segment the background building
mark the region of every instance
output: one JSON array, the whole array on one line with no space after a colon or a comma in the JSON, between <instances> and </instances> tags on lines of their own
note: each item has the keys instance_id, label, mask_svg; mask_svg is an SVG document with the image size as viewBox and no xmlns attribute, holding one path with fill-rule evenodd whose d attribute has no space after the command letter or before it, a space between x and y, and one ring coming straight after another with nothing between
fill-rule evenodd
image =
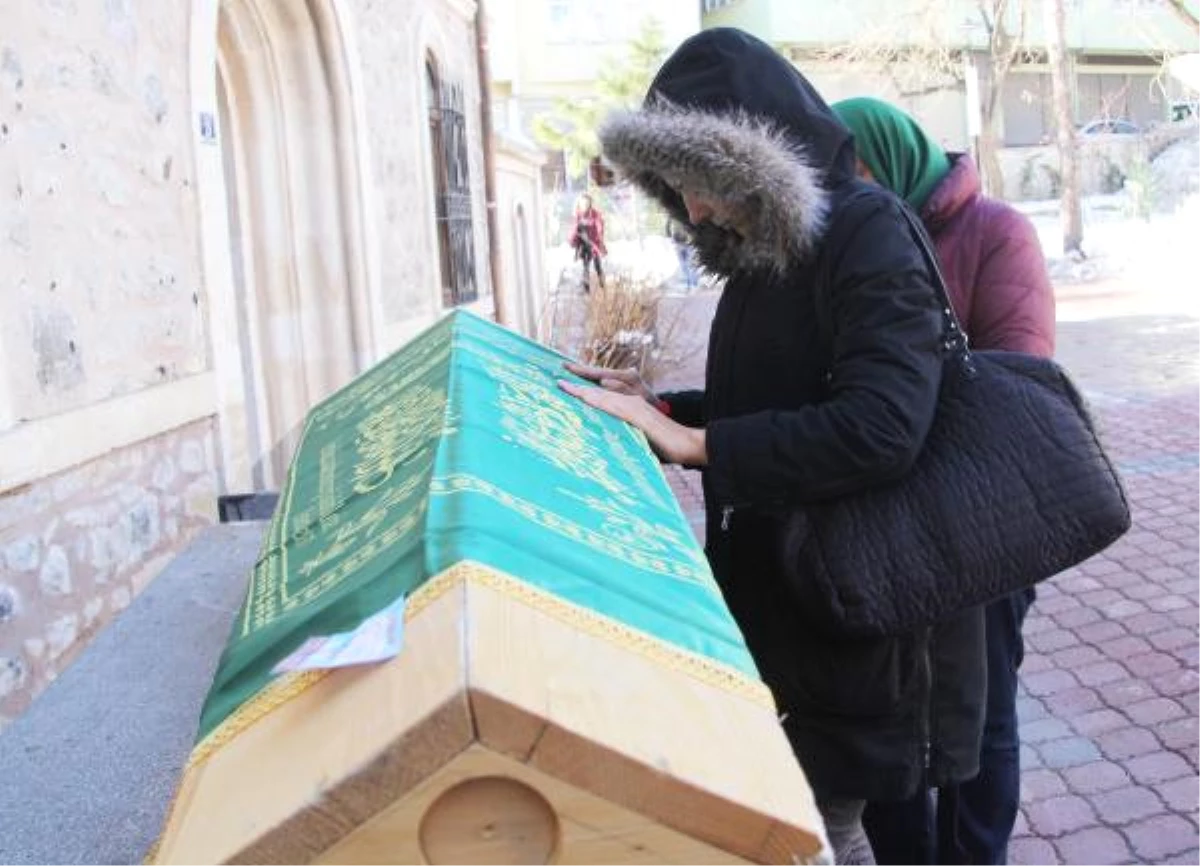
<instances>
[{"instance_id":1,"label":"background building","mask_svg":"<svg viewBox=\"0 0 1200 866\"><path fill-rule=\"evenodd\" d=\"M829 48L889 37L898 42L930 37L966 61L973 61L982 76L988 75L987 24L977 3L966 0L847 0L834 4L813 0L703 0L705 27L728 25L745 28L790 54L830 101L866 93L897 101L916 113L948 145L961 150L967 143L967 92L961 76L918 93L908 92L886 73L864 80L862 71L823 58ZM1162 73L1163 56L1196 50L1196 33L1162 0L1068 0L1068 44L1075 73L1073 104L1078 125L1100 118L1124 118L1144 127L1171 120L1171 103L1188 98L1180 86ZM1003 144L1013 146L1044 143L1053 133L1049 67L1045 64L1043 2L1012 0L1004 22L1031 56L1021 59L1008 76L1003 97Z\"/></svg>"},{"instance_id":2,"label":"background building","mask_svg":"<svg viewBox=\"0 0 1200 866\"><path fill-rule=\"evenodd\" d=\"M73 3L0 0L0 269L0 724L12 717L215 515L218 495L277 489L308 408L457 304L492 313L480 90L473 0L215 0ZM504 156L510 198L537 208L536 182L519 192L537 158L521 152ZM509 293L504 312L523 322L531 316L530 301ZM506 268L538 272L509 249ZM510 276L510 284L533 292L533 283Z\"/></svg>"},{"instance_id":3,"label":"background building","mask_svg":"<svg viewBox=\"0 0 1200 866\"><path fill-rule=\"evenodd\" d=\"M630 42L636 37L648 18L654 18L661 27L667 53L700 29L700 7L696 0L490 0L488 6L492 30L491 73L494 115L497 128L519 138L531 139L533 118L553 110L557 99L593 99L596 80L604 65L621 61ZM548 189L565 184L561 160L550 159L545 183Z\"/></svg>"},{"instance_id":4,"label":"background building","mask_svg":"<svg viewBox=\"0 0 1200 866\"><path fill-rule=\"evenodd\" d=\"M906 108L949 150L975 152L987 171L989 163L1003 182L1002 195L1008 199L1055 198L1060 181L1055 148L1051 78L1045 45L1045 3L1039 0L980 3L960 0L848 0L834 4L808 0L703 0L703 26L739 26L770 42L792 58L830 102L853 95L874 95ZM1188 131L1173 127L1178 119L1193 120L1196 95L1164 71L1165 58L1196 49L1198 29L1165 0L1065 0L1072 109L1081 135L1080 176L1083 194L1116 192L1128 175L1142 172L1153 155ZM988 91L994 80L1002 80L993 113L995 163L979 151ZM1017 53L1001 79L994 74L1005 52L992 50L996 33L1007 33ZM1185 10L1195 19L1195 4L1185 0ZM998 19L989 16L998 8L1005 9Z\"/></svg>"}]
</instances>

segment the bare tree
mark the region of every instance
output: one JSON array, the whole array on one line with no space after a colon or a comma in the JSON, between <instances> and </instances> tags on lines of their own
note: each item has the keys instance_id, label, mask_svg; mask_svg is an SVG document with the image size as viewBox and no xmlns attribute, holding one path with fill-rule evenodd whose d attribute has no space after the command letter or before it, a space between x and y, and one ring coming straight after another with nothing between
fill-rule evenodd
<instances>
[{"instance_id":1,"label":"bare tree","mask_svg":"<svg viewBox=\"0 0 1200 866\"><path fill-rule=\"evenodd\" d=\"M1184 0L1164 0L1165 4L1173 10L1179 19L1189 26L1192 30L1194 35L1200 36L1200 17L1188 7Z\"/></svg>"},{"instance_id":2,"label":"bare tree","mask_svg":"<svg viewBox=\"0 0 1200 866\"><path fill-rule=\"evenodd\" d=\"M1066 40L1066 16L1064 0L1043 0L1048 53L1052 75L1052 85L1057 147L1059 155L1061 180L1061 215L1063 235L1063 253L1082 256L1082 225L1078 168L1077 140L1071 107Z\"/></svg>"},{"instance_id":3,"label":"bare tree","mask_svg":"<svg viewBox=\"0 0 1200 866\"><path fill-rule=\"evenodd\" d=\"M555 101L554 110L535 117L532 124L534 138L546 148L565 152L568 175L574 178L584 177L590 162L600 151L596 130L606 115L615 108L633 107L640 101L667 52L663 26L657 18L648 15L641 23L639 31L626 47L624 59L610 58L600 69L596 78L594 98L560 97Z\"/></svg>"},{"instance_id":4,"label":"bare tree","mask_svg":"<svg viewBox=\"0 0 1200 866\"><path fill-rule=\"evenodd\" d=\"M1009 71L1023 53L1020 47L1020 41L1025 29L1025 4L1020 0L979 0L976 5L978 15L987 33L989 67L986 87L981 88L981 120L978 153L986 191L995 196L1003 196L1003 177L998 154L1003 144L1003 121L1002 108L1004 91ZM1015 18L1015 26L1011 28L1006 22L1011 17Z\"/></svg>"},{"instance_id":5,"label":"bare tree","mask_svg":"<svg viewBox=\"0 0 1200 866\"><path fill-rule=\"evenodd\" d=\"M980 130L977 153L986 191L997 196L1003 193L1003 177L997 153L1003 142L1002 111L1004 89L1009 71L1026 53L1022 47L1027 0L973 0L970 13L961 19L954 14L957 5L938 0L898 0L884 17L861 31L853 41L831 47L819 53L823 59L858 67L873 74L885 76L903 97L914 97L946 90L958 90L963 86L965 61L970 53L966 30L981 28L986 37L986 68L980 82Z\"/></svg>"}]
</instances>

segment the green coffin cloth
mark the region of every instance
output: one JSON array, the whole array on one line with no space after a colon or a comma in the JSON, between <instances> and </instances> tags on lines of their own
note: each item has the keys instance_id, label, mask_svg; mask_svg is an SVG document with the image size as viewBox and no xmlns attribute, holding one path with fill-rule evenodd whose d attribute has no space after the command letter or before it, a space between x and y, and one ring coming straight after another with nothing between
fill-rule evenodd
<instances>
[{"instance_id":1,"label":"green coffin cloth","mask_svg":"<svg viewBox=\"0 0 1200 866\"><path fill-rule=\"evenodd\" d=\"M276 677L270 670L309 637L344 632L460 561L482 563L562 599L757 681L756 671L699 547L655 459L638 431L563 394L555 382L566 375L562 356L471 314L456 311L316 407L310 414L201 719L201 739Z\"/></svg>"}]
</instances>

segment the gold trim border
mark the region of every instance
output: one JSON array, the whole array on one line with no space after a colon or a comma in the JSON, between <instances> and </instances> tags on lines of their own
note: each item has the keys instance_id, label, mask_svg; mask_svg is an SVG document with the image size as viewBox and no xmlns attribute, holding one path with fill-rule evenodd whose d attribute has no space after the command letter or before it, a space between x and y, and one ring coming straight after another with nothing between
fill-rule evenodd
<instances>
[{"instance_id":1,"label":"gold trim border","mask_svg":"<svg viewBox=\"0 0 1200 866\"><path fill-rule=\"evenodd\" d=\"M749 700L774 713L776 709L772 695L764 684L734 668L635 629L609 617L570 602L497 569L465 559L446 569L425 582L411 595L405 608L405 622L410 622L434 602L459 585L471 583L489 588L593 636L625 648L665 668L685 674L703 683ZM273 681L245 702L192 749L165 815L162 831L142 862L155 863L162 838L171 821L186 775L195 771L218 751L254 724L328 676L333 669L289 673Z\"/></svg>"},{"instance_id":2,"label":"gold trim border","mask_svg":"<svg viewBox=\"0 0 1200 866\"><path fill-rule=\"evenodd\" d=\"M570 602L501 571L474 561L461 561L426 581L410 598L405 610L405 621L410 621L450 590L462 584L472 583L490 588L591 635L618 645L671 670L685 674L706 684L749 700L775 713L773 697L764 684L727 665L674 645ZM166 814L163 832L170 823L182 785L183 776L196 770L221 748L263 718L326 677L332 670L292 672L272 682L247 701L193 748ZM161 836L143 862L154 862Z\"/></svg>"},{"instance_id":3,"label":"gold trim border","mask_svg":"<svg viewBox=\"0 0 1200 866\"><path fill-rule=\"evenodd\" d=\"M405 622L411 621L430 605L460 583L473 583L488 587L587 633L635 652L666 668L683 673L709 685L756 702L774 711L773 697L764 684L731 667L675 645L568 601L499 570L471 560L464 560L439 573L419 587L408 600L405 611ZM289 673L267 685L235 711L194 747L185 770L189 771L203 763L215 752L250 726L327 676L331 669Z\"/></svg>"},{"instance_id":4,"label":"gold trim border","mask_svg":"<svg viewBox=\"0 0 1200 866\"><path fill-rule=\"evenodd\" d=\"M405 611L405 622L410 622L436 600L461 583L473 583L488 587L589 634L635 652L666 668L686 674L706 684L756 702L774 711L773 697L765 684L729 666L675 645L568 601L499 570L471 560L464 560L446 569L421 585L408 600ZM185 769L190 770L203 763L216 751L256 722L318 682L333 671L317 670L286 674L265 687L247 701L195 746Z\"/></svg>"},{"instance_id":5,"label":"gold trim border","mask_svg":"<svg viewBox=\"0 0 1200 866\"><path fill-rule=\"evenodd\" d=\"M766 685L734 668L624 624L612 618L568 601L499 570L473 561L463 561L448 569L430 583L449 577L455 582L461 579L494 589L508 597L570 625L587 634L608 641L647 658L662 667L683 673L709 685L760 704L774 712L774 700Z\"/></svg>"}]
</instances>

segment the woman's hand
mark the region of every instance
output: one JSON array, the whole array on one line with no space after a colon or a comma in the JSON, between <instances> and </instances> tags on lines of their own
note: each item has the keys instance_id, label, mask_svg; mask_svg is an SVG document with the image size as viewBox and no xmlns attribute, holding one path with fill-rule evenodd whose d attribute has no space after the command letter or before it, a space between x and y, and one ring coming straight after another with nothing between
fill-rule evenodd
<instances>
[{"instance_id":1,"label":"woman's hand","mask_svg":"<svg viewBox=\"0 0 1200 866\"><path fill-rule=\"evenodd\" d=\"M576 375L593 382L605 389L619 393L641 397L652 406L657 407L660 402L654 393L645 383L635 368L613 369L570 362L565 362L565 368Z\"/></svg>"},{"instance_id":2,"label":"woman's hand","mask_svg":"<svg viewBox=\"0 0 1200 866\"><path fill-rule=\"evenodd\" d=\"M600 383L601 387L584 386L561 380L557 383L563 391L581 400L586 404L633 425L644 433L656 454L665 462L696 466L707 465L706 437L703 429L689 428L677 423L651 404L656 399L634 370L617 371L568 363L567 368L581 376Z\"/></svg>"}]
</instances>

